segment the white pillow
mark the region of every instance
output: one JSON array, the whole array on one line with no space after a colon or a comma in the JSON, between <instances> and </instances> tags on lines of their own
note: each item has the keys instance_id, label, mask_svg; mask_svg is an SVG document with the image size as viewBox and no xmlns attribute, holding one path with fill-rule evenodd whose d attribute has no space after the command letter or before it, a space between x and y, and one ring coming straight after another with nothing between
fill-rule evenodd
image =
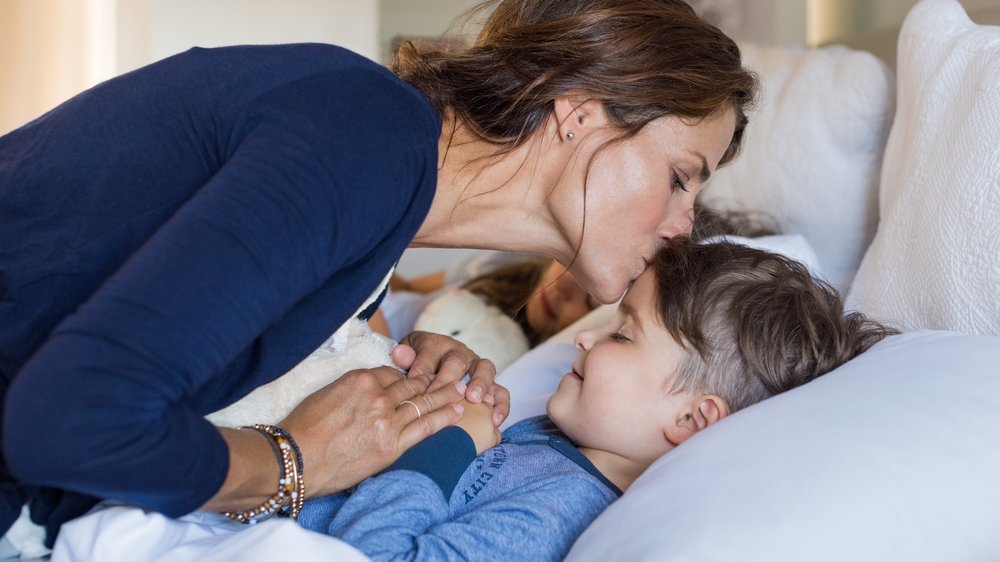
<instances>
[{"instance_id":1,"label":"white pillow","mask_svg":"<svg viewBox=\"0 0 1000 562\"><path fill-rule=\"evenodd\" d=\"M956 0L924 0L909 13L900 34L898 64L898 108L883 163L880 198L881 224L849 294L848 303L852 307L906 329L931 328L1000 335L1000 27L974 25Z\"/></svg>"},{"instance_id":2,"label":"white pillow","mask_svg":"<svg viewBox=\"0 0 1000 562\"><path fill-rule=\"evenodd\" d=\"M840 47L800 50L742 45L744 61L760 78L762 89L758 109L751 114L741 155L730 165L719 169L699 199L711 208L765 212L779 223L782 232L802 234L813 245L829 282L845 292L875 231L877 220L877 187L881 158L893 111L893 77L887 66L871 54Z\"/></svg>"},{"instance_id":3,"label":"white pillow","mask_svg":"<svg viewBox=\"0 0 1000 562\"><path fill-rule=\"evenodd\" d=\"M573 344L576 334L581 331L605 324L614 316L618 304L610 304L599 307L528 352L498 374L497 382L508 388L511 398L511 412L501 426L502 430L523 419L545 413L547 400L557 387L560 380L567 373L576 354L576 350ZM727 240L785 255L806 265L815 276L823 277L815 253L807 240L799 235L774 235L755 238L727 236Z\"/></svg>"},{"instance_id":4,"label":"white pillow","mask_svg":"<svg viewBox=\"0 0 1000 562\"><path fill-rule=\"evenodd\" d=\"M809 561L961 561L1000 560L1000 444L1000 338L923 330L889 338L840 368L808 384L733 414L659 459L583 533L565 560L573 562L616 560L642 561L695 560L792 562Z\"/></svg>"}]
</instances>

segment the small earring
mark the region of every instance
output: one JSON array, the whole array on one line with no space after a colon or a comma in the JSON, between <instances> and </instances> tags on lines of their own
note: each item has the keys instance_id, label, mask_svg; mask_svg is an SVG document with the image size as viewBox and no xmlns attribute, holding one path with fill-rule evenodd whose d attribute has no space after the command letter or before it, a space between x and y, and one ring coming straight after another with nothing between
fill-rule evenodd
<instances>
[{"instance_id":1,"label":"small earring","mask_svg":"<svg viewBox=\"0 0 1000 562\"><path fill-rule=\"evenodd\" d=\"M575 138L575 134L571 131L567 133L566 132L566 137L567 141L571 141Z\"/></svg>"}]
</instances>

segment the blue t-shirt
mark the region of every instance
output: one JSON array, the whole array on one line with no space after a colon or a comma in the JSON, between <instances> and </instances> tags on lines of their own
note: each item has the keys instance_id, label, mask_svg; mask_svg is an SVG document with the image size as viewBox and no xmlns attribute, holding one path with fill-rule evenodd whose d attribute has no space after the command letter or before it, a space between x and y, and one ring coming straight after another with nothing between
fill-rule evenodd
<instances>
[{"instance_id":1,"label":"blue t-shirt","mask_svg":"<svg viewBox=\"0 0 1000 562\"><path fill-rule=\"evenodd\" d=\"M425 97L380 65L338 47L316 44L194 49L100 84L0 139L0 392L4 394L2 428L4 462L0 472L0 531L7 529L27 500L37 520L55 525L86 510L96 497L117 499L175 516L197 509L217 491L228 471L228 450L218 431L202 418L290 369L354 313L397 260L425 218L435 191L440 119Z\"/></svg>"}]
</instances>

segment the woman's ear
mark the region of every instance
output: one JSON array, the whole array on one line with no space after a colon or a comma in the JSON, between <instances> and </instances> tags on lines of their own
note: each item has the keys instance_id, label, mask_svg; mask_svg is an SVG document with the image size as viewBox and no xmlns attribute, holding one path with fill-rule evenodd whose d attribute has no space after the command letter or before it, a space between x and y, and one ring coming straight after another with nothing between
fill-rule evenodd
<instances>
[{"instance_id":1,"label":"woman's ear","mask_svg":"<svg viewBox=\"0 0 1000 562\"><path fill-rule=\"evenodd\" d=\"M556 98L554 104L554 114L560 135L563 140L571 141L594 129L606 126L608 122L607 116L603 102L588 98L579 92L572 91Z\"/></svg>"}]
</instances>

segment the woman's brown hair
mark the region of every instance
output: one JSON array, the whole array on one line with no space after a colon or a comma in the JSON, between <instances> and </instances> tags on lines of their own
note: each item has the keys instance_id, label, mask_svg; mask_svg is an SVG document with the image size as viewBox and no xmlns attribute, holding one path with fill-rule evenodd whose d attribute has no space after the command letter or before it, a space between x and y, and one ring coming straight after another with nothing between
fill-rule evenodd
<instances>
[{"instance_id":1,"label":"woman's brown hair","mask_svg":"<svg viewBox=\"0 0 1000 562\"><path fill-rule=\"evenodd\" d=\"M836 290L823 281L815 279L801 263L773 253L729 242L699 244L685 238L674 238L657 254L654 264L658 290L657 303L663 325L690 354L669 385L673 389L717 394L725 400L732 412L807 382L830 371L856 356L895 331L856 312L845 313L843 302Z\"/></svg>"},{"instance_id":2,"label":"woman's brown hair","mask_svg":"<svg viewBox=\"0 0 1000 562\"><path fill-rule=\"evenodd\" d=\"M689 5L680 0L504 0L484 2L476 9L492 11L473 45L460 51L421 51L415 43L405 42L397 49L391 68L402 78L424 92L442 116L449 110L475 134L499 146L501 152L519 146L535 133L552 113L555 98L575 90L602 102L613 125L622 132L620 138L633 136L652 120L669 115L699 120L733 107L737 117L733 138L720 163L726 163L737 155L747 121L745 111L755 96L756 78L742 66L740 50L734 41L696 15Z\"/></svg>"}]
</instances>

